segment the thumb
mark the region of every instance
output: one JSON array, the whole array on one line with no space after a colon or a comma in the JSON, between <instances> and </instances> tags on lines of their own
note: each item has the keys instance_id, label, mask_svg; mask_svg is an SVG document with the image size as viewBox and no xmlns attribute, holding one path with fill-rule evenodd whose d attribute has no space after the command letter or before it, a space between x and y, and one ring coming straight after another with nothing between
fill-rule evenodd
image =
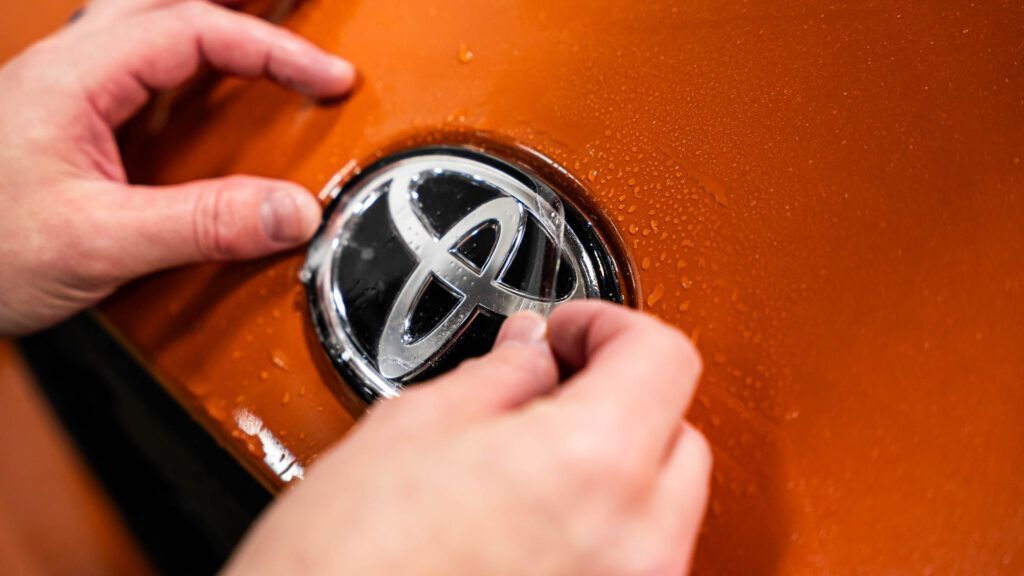
<instances>
[{"instance_id":1,"label":"thumb","mask_svg":"<svg viewBox=\"0 0 1024 576\"><path fill-rule=\"evenodd\" d=\"M188 263L254 258L296 246L308 240L319 226L321 212L320 204L305 188L290 182L246 176L233 176L224 178L196 181L180 185L160 187L119 187L105 205L106 234L116 245L117 268L127 278Z\"/></svg>"}]
</instances>

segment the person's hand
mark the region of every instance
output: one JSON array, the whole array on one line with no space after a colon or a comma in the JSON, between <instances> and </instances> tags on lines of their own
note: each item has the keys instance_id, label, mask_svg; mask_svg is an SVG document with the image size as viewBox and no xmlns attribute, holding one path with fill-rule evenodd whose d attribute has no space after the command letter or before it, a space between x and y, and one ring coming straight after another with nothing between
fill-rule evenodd
<instances>
[{"instance_id":1,"label":"person's hand","mask_svg":"<svg viewBox=\"0 0 1024 576\"><path fill-rule=\"evenodd\" d=\"M200 0L94 0L79 20L27 50L0 69L0 336L27 332L53 323L98 301L126 280L156 270L196 261L255 257L300 244L310 237L320 221L320 204L297 184L261 178L237 176L159 188L128 185L113 130L138 111L153 91L174 87L189 78L205 63L223 71L247 77L266 76L312 97L337 97L353 87L354 67L291 33L259 19Z\"/></svg>"},{"instance_id":2,"label":"person's hand","mask_svg":"<svg viewBox=\"0 0 1024 576\"><path fill-rule=\"evenodd\" d=\"M603 302L566 303L550 316L546 341L543 320L533 314L514 315L504 324L494 351L480 359L467 361L451 373L374 406L347 439L317 460L301 483L283 494L248 537L227 569L228 574L441 575L497 576L502 575L677 576L686 570L701 522L708 493L711 454L703 435L681 420L699 378L702 363L693 345L676 330L648 316ZM559 364L572 374L559 386Z\"/></svg>"}]
</instances>

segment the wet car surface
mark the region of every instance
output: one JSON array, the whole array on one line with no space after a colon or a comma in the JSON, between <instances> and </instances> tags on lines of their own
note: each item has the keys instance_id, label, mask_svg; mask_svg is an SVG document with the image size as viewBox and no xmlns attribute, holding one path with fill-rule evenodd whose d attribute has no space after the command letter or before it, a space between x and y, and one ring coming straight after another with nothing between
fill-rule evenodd
<instances>
[{"instance_id":1,"label":"wet car surface","mask_svg":"<svg viewBox=\"0 0 1024 576\"><path fill-rule=\"evenodd\" d=\"M238 172L289 178L318 191L340 170L349 177L388 153L425 145L470 145L512 158L549 178L597 224L616 249L629 302L690 333L705 358L706 372L690 416L710 438L717 458L712 499L694 566L697 574L922 573L1018 573L1024 570L1024 427L1017 413L1024 404L1024 258L1021 248L1024 225L1024 89L1021 72L1023 9L1011 3L978 4L755 2L406 2L398 4L321 1L299 3L282 23L358 64L362 84L348 100L321 107L265 82L202 79L186 91L161 99L122 136L129 172L137 182L168 183ZM280 487L347 431L362 410L322 350L298 275L306 254L297 252L260 262L192 267L133 283L101 307L103 322L235 457L272 490Z\"/></svg>"}]
</instances>

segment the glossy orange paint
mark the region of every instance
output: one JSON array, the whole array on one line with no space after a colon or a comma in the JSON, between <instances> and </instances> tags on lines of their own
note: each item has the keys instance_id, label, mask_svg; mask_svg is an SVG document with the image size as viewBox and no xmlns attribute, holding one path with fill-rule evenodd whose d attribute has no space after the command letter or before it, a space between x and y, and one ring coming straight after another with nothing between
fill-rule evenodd
<instances>
[{"instance_id":1,"label":"glossy orange paint","mask_svg":"<svg viewBox=\"0 0 1024 576\"><path fill-rule=\"evenodd\" d=\"M361 167L387 150L433 140L521 146L539 152L566 169L624 249L637 291L636 304L691 333L706 359L706 374L690 415L710 437L717 455L712 500L695 565L698 574L933 573L1024 573L1024 283L1024 73L1024 7L1015 2L950 3L773 1L671 2L410 0L402 3L311 0L284 19L285 25L358 63L362 84L346 102L319 106L264 82L206 81L160 104L124 135L125 153L132 176L142 182L167 183L238 172L290 178L318 191L338 169ZM297 272L305 254L300 251L253 263L201 266L168 272L127 287L103 306L103 316L222 443L272 487L281 483L264 463L262 441L235 424L241 410L253 415L304 466L344 434L357 416L312 332Z\"/></svg>"},{"instance_id":2,"label":"glossy orange paint","mask_svg":"<svg viewBox=\"0 0 1024 576\"><path fill-rule=\"evenodd\" d=\"M6 463L0 483L0 573L24 576L67 574L102 574L114 576L145 576L154 573L111 501L78 453L38 387L29 367L11 342L0 341L0 460Z\"/></svg>"},{"instance_id":3,"label":"glossy orange paint","mask_svg":"<svg viewBox=\"0 0 1024 576\"><path fill-rule=\"evenodd\" d=\"M0 62L5 62L26 47L64 24L83 3L79 0L41 0L37 2L0 1L4 16L0 24Z\"/></svg>"}]
</instances>

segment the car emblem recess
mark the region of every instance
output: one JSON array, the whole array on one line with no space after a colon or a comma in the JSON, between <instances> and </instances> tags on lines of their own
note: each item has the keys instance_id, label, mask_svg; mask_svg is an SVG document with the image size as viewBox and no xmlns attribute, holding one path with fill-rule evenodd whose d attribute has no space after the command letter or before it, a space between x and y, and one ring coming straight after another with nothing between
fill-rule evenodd
<instances>
[{"instance_id":1,"label":"car emblem recess","mask_svg":"<svg viewBox=\"0 0 1024 576\"><path fill-rule=\"evenodd\" d=\"M401 153L378 162L347 183L326 213L325 221L312 242L302 274L307 287L314 324L328 354L351 388L366 401L398 395L401 388L449 369L463 359L487 352L503 319L520 309L546 313L556 301L601 297L620 302L622 298L614 262L593 226L572 206L565 202L565 232L559 234L551 223L554 192L536 175L486 154L465 148L425 148ZM540 261L553 257L560 261L557 284L551 294L538 282Z\"/></svg>"}]
</instances>

